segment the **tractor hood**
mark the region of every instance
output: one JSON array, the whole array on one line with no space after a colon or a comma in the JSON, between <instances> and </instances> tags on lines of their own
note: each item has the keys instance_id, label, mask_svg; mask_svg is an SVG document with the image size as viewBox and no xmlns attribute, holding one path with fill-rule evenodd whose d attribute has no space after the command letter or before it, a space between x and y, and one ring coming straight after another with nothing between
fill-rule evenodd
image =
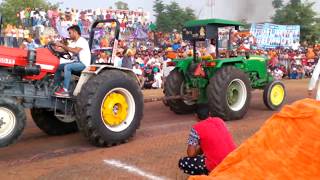
<instances>
[{"instance_id":1,"label":"tractor hood","mask_svg":"<svg viewBox=\"0 0 320 180\"><path fill-rule=\"evenodd\" d=\"M11 48L0 46L0 67L6 67L10 68L16 66L27 66L27 55L28 51L23 49L17 48ZM36 51L36 62L35 64L40 66L41 68L41 72L39 76L35 77L31 77L31 79L40 79L49 73L55 73L59 65L59 59L55 56L46 48L38 48Z\"/></svg>"}]
</instances>

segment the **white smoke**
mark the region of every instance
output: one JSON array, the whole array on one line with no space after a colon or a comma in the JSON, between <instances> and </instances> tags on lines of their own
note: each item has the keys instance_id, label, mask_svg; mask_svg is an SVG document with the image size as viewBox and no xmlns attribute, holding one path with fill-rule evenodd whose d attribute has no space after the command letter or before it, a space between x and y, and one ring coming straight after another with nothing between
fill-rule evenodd
<instances>
[{"instance_id":1,"label":"white smoke","mask_svg":"<svg viewBox=\"0 0 320 180\"><path fill-rule=\"evenodd\" d=\"M272 0L215 0L214 14L214 18L218 18L234 20L245 20L250 23L255 23L270 22L273 15L274 15L275 11L272 5ZM203 0L203 4L206 4L205 13L202 13L202 17L201 15L200 18L211 18L211 7L208 7L208 0ZM315 11L320 15L320 0L309 0L309 2L314 2L316 3L314 7ZM285 3L289 2L289 0L284 0Z\"/></svg>"}]
</instances>

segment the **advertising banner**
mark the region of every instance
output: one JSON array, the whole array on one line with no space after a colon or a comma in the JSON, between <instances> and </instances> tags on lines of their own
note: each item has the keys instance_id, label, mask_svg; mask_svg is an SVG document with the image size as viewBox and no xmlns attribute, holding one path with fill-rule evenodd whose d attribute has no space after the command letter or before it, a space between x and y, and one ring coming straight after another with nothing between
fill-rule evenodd
<instances>
[{"instance_id":1,"label":"advertising banner","mask_svg":"<svg viewBox=\"0 0 320 180\"><path fill-rule=\"evenodd\" d=\"M300 26L298 25L279 25L267 23L263 24L252 24L250 32L256 39L257 44L258 48L262 48L264 49L281 47L288 48L292 47L293 44L300 41Z\"/></svg>"}]
</instances>

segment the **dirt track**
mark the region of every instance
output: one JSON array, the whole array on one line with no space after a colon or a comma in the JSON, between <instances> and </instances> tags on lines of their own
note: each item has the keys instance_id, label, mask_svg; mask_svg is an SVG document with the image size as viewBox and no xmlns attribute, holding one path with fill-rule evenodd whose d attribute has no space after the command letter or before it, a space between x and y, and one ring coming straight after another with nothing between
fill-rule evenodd
<instances>
[{"instance_id":1,"label":"dirt track","mask_svg":"<svg viewBox=\"0 0 320 180\"><path fill-rule=\"evenodd\" d=\"M34 124L29 116L28 120L28 124L22 137L18 143L6 148L0 149L0 165L2 172L0 175L0 179L106 179L150 179L154 178L167 179L184 179L188 176L183 175L177 167L177 159L185 154L186 139L190 128L195 121L193 115L187 115L179 116L174 114L160 102L153 102L145 104L145 115L140 128L134 138L127 143L115 147L105 148L97 148L92 146L78 133L69 135L54 137L50 137L41 132ZM262 96L262 91L254 91L252 97L251 106L249 111L245 118L241 120L227 122L227 123L238 145L260 128L266 119L270 117L274 112L270 111L263 105ZM291 80L285 82L288 94L287 104L300 99L305 98L307 93L307 80ZM161 96L161 91L157 90L155 91L145 91L145 98ZM127 170L116 167L118 165L124 167L123 163L135 169L137 168L145 173L142 175L133 170Z\"/></svg>"}]
</instances>

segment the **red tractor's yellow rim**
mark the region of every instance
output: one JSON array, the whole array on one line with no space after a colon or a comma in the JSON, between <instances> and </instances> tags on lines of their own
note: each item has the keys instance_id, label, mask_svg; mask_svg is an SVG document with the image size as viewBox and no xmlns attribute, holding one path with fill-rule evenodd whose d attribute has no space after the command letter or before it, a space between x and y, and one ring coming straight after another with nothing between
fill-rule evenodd
<instances>
[{"instance_id":1,"label":"red tractor's yellow rim","mask_svg":"<svg viewBox=\"0 0 320 180\"><path fill-rule=\"evenodd\" d=\"M106 97L102 103L101 110L103 122L112 127L120 125L126 118L128 114L127 110L128 108L128 104L126 100L125 96L119 93L114 92L112 93L111 93Z\"/></svg>"},{"instance_id":2,"label":"red tractor's yellow rim","mask_svg":"<svg viewBox=\"0 0 320 180\"><path fill-rule=\"evenodd\" d=\"M282 86L278 84L278 85L273 86L271 91L270 96L271 103L275 106L276 106L280 105L283 101L285 96L285 92L283 87Z\"/></svg>"}]
</instances>

